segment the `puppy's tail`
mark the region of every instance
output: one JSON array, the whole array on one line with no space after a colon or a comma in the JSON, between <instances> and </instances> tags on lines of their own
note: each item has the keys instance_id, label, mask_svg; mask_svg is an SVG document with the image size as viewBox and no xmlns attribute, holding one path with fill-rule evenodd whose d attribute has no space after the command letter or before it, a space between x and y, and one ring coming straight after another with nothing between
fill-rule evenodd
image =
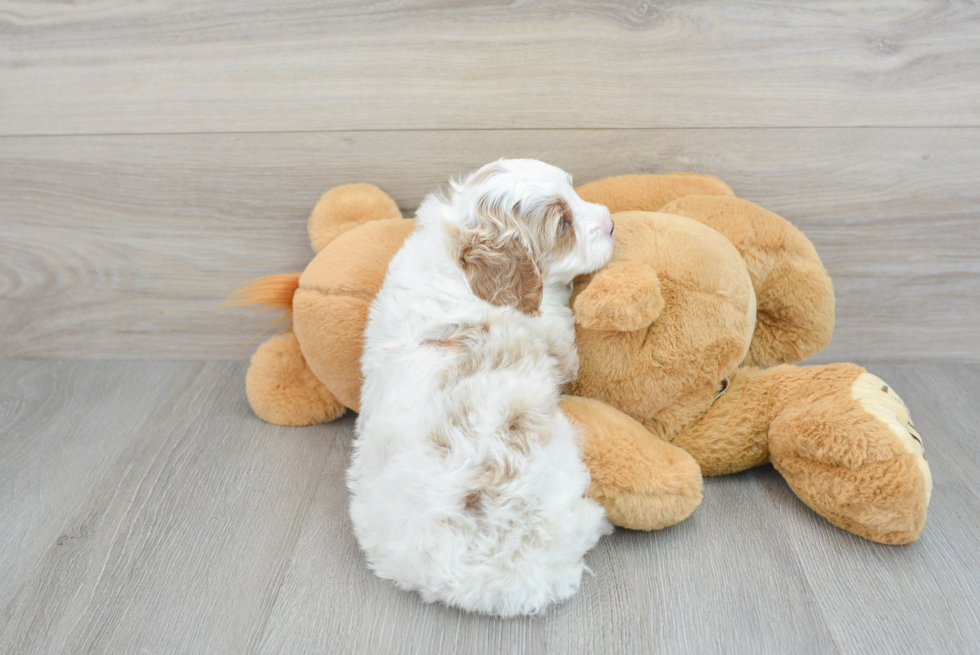
<instances>
[{"instance_id":1,"label":"puppy's tail","mask_svg":"<svg viewBox=\"0 0 980 655\"><path fill-rule=\"evenodd\" d=\"M222 305L226 307L256 307L256 311L262 311L271 309L283 311L284 315L272 325L290 319L292 314L293 298L299 285L300 273L290 273L266 276L254 279L231 294Z\"/></svg>"}]
</instances>

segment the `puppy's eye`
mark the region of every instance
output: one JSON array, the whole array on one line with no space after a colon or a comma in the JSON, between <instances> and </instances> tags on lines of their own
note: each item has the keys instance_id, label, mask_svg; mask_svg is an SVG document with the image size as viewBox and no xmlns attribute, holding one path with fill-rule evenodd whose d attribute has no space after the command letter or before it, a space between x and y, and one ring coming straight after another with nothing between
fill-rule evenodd
<instances>
[{"instance_id":1,"label":"puppy's eye","mask_svg":"<svg viewBox=\"0 0 980 655\"><path fill-rule=\"evenodd\" d=\"M558 226L557 235L560 236L564 234L568 225L567 221L563 217L560 221Z\"/></svg>"}]
</instances>

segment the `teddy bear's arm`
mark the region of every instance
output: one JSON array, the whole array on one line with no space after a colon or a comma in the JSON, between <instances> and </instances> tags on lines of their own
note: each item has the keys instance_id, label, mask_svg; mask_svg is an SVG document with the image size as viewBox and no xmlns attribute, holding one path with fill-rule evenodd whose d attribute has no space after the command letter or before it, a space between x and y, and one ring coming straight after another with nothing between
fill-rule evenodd
<instances>
[{"instance_id":1,"label":"teddy bear's arm","mask_svg":"<svg viewBox=\"0 0 980 655\"><path fill-rule=\"evenodd\" d=\"M603 505L611 522L625 528L641 530L660 529L676 523L689 516L701 501L702 479L697 463L683 450L659 439L630 417L599 401L578 396L565 396L561 403L562 410L581 431L583 458L593 477L587 495Z\"/></svg>"},{"instance_id":2,"label":"teddy bear's arm","mask_svg":"<svg viewBox=\"0 0 980 655\"><path fill-rule=\"evenodd\" d=\"M660 283L655 271L648 265L637 262L613 262L594 274L584 288L580 285L573 294L573 306L577 323L593 330L633 331L646 328L659 316L665 306Z\"/></svg>"}]
</instances>

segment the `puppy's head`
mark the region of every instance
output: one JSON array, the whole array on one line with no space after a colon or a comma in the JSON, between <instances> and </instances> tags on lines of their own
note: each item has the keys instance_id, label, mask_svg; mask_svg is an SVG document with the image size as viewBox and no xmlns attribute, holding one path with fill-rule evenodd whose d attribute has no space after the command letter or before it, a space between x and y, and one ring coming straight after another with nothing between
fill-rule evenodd
<instances>
[{"instance_id":1,"label":"puppy's head","mask_svg":"<svg viewBox=\"0 0 980 655\"><path fill-rule=\"evenodd\" d=\"M606 264L612 255L614 226L607 207L583 201L571 187L571 177L560 169L536 160L501 160L482 167L460 183L453 183L452 209L446 223L453 253L464 273L474 294L491 304L512 306L527 314L538 313L544 286L568 284L578 275L594 272Z\"/></svg>"}]
</instances>

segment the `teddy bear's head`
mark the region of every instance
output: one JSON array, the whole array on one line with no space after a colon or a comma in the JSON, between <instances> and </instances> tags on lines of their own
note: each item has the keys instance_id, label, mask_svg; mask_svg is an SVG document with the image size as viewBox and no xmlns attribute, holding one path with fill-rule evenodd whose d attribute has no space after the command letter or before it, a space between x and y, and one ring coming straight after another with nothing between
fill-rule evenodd
<instances>
[{"instance_id":1,"label":"teddy bear's head","mask_svg":"<svg viewBox=\"0 0 980 655\"><path fill-rule=\"evenodd\" d=\"M616 244L612 260L601 272L576 280L573 295L580 366L578 379L569 387L568 392L601 400L628 413L666 440L705 411L720 390L724 380L745 358L755 330L757 306L753 284L745 262L733 244L721 233L693 219L673 214L646 212L624 212L615 215Z\"/></svg>"},{"instance_id":2,"label":"teddy bear's head","mask_svg":"<svg viewBox=\"0 0 980 655\"><path fill-rule=\"evenodd\" d=\"M657 212L623 212L615 215L617 244L611 262L604 270L576 281L573 297L577 326L576 341L581 361L578 381L570 385L568 392L601 400L625 412L668 441L703 413L725 388L727 376L740 365L765 366L782 363L798 363L829 344L834 322L834 296L831 281L810 240L785 219L750 202L731 196L689 195L670 201Z\"/></svg>"}]
</instances>

